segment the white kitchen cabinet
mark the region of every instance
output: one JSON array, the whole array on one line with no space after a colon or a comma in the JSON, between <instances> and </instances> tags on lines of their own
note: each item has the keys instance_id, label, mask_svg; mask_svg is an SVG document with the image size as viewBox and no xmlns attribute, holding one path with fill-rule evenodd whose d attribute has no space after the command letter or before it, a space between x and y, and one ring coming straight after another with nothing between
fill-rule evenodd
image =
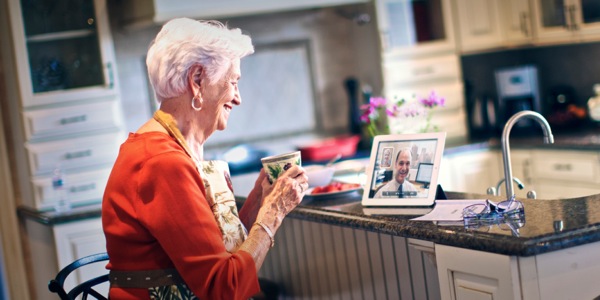
<instances>
[{"instance_id":1,"label":"white kitchen cabinet","mask_svg":"<svg viewBox=\"0 0 600 300\"><path fill-rule=\"evenodd\" d=\"M540 300L567 299L595 299L600 293L600 288L597 284L597 275L600 271L600 261L598 257L600 242L583 245L528 257L519 257L459 248L436 244L435 249L440 286L441 299L445 300L484 299L512 300L519 299Z\"/></svg>"},{"instance_id":2,"label":"white kitchen cabinet","mask_svg":"<svg viewBox=\"0 0 600 300\"><path fill-rule=\"evenodd\" d=\"M533 29L532 12L530 4L530 1L518 0L502 0L499 6L501 27L504 38L504 44L507 46L512 46L530 44L532 43L535 37L535 33Z\"/></svg>"},{"instance_id":3,"label":"white kitchen cabinet","mask_svg":"<svg viewBox=\"0 0 600 300\"><path fill-rule=\"evenodd\" d=\"M533 0L534 16L534 26L536 30L538 38L537 43L563 43L600 40L600 3L597 1L575 0Z\"/></svg>"},{"instance_id":4,"label":"white kitchen cabinet","mask_svg":"<svg viewBox=\"0 0 600 300\"><path fill-rule=\"evenodd\" d=\"M456 25L457 37L459 48L462 53L471 53L485 50L519 46L533 44L535 40L530 2L525 0L454 0L454 10Z\"/></svg>"},{"instance_id":5,"label":"white kitchen cabinet","mask_svg":"<svg viewBox=\"0 0 600 300\"><path fill-rule=\"evenodd\" d=\"M67 1L57 1L41 2L35 5L23 5L17 0L10 0L9 5L15 60L18 67L19 86L23 107L29 107L85 99L90 99L115 96L118 90L114 57L105 0L71 2Z\"/></svg>"},{"instance_id":6,"label":"white kitchen cabinet","mask_svg":"<svg viewBox=\"0 0 600 300\"><path fill-rule=\"evenodd\" d=\"M511 158L511 165L513 178L520 180L524 186L522 190L518 188L517 184L513 182L513 190L517 198L526 198L529 191L536 191L536 187L532 169L532 155L530 150L513 149L510 154ZM504 178L503 161L501 151L499 155L501 171L501 178ZM506 188L503 183L497 191L501 195L506 195Z\"/></svg>"},{"instance_id":7,"label":"white kitchen cabinet","mask_svg":"<svg viewBox=\"0 0 600 300\"><path fill-rule=\"evenodd\" d=\"M48 289L48 281L55 277L59 271L70 263L82 257L97 253L106 252L106 244L100 217L94 217L56 224L47 224L35 218L24 217L22 221L29 240L29 249L31 253L28 257L29 288L35 296L33 299L44 300L52 300L57 298L56 294L51 293ZM100 263L78 270L68 277L65 283L67 290L75 285L93 277L108 273L104 265ZM107 293L108 283L102 286ZM45 217L51 218L51 214Z\"/></svg>"},{"instance_id":8,"label":"white kitchen cabinet","mask_svg":"<svg viewBox=\"0 0 600 300\"><path fill-rule=\"evenodd\" d=\"M62 106L44 109L30 110L24 112L25 136L27 140L41 140L61 136L78 134L94 130L102 130L114 128L118 128L123 126L120 112L121 105L118 99L111 99L108 101L79 103L65 107Z\"/></svg>"},{"instance_id":9,"label":"white kitchen cabinet","mask_svg":"<svg viewBox=\"0 0 600 300\"><path fill-rule=\"evenodd\" d=\"M441 185L442 189L446 191L453 191L454 183L455 179L452 173L452 162L448 156L443 156L441 160L439 172L438 177L438 184Z\"/></svg>"},{"instance_id":10,"label":"white kitchen cabinet","mask_svg":"<svg viewBox=\"0 0 600 300\"><path fill-rule=\"evenodd\" d=\"M453 247L435 244L435 249L440 285L440 293L443 300L451 299L454 300L472 300L479 299L483 300L500 299L521 299L519 290L518 273L518 261L516 257Z\"/></svg>"},{"instance_id":11,"label":"white kitchen cabinet","mask_svg":"<svg viewBox=\"0 0 600 300\"><path fill-rule=\"evenodd\" d=\"M600 193L600 155L596 152L565 150L534 150L532 153L532 170L537 191L538 198L543 199L571 198L585 196Z\"/></svg>"},{"instance_id":12,"label":"white kitchen cabinet","mask_svg":"<svg viewBox=\"0 0 600 300\"><path fill-rule=\"evenodd\" d=\"M376 0L376 8L378 29L382 37L382 62L384 87L382 95L392 101L403 99L410 102L429 95L433 90L440 96L446 98L447 107L436 107L432 113L431 123L447 133L447 139L463 139L467 136L466 117L464 106L464 92L459 57L455 52L455 43L452 22L451 0ZM390 120L391 133L400 133L419 132L426 128L424 118Z\"/></svg>"},{"instance_id":13,"label":"white kitchen cabinet","mask_svg":"<svg viewBox=\"0 0 600 300\"><path fill-rule=\"evenodd\" d=\"M578 150L512 149L511 156L512 176L518 178L525 186L523 190L518 189L517 184L513 183L514 191L517 197L526 198L528 191L535 191L538 199L549 199L572 198L600 193L600 156L595 152ZM502 156L499 154L501 178L504 178ZM501 195L505 195L505 186L501 185L499 191Z\"/></svg>"},{"instance_id":14,"label":"white kitchen cabinet","mask_svg":"<svg viewBox=\"0 0 600 300\"><path fill-rule=\"evenodd\" d=\"M67 172L64 178L66 185L66 196L74 206L79 205L84 205L97 203L101 201L111 169L112 164L101 169L97 169L73 172ZM32 179L33 190L35 207L42 210L52 209L54 203L58 200L57 195L53 189L51 175L44 176L37 176Z\"/></svg>"},{"instance_id":15,"label":"white kitchen cabinet","mask_svg":"<svg viewBox=\"0 0 600 300\"><path fill-rule=\"evenodd\" d=\"M452 80L461 74L460 67L460 63L457 56L452 54L421 58L401 60L388 60L383 66L385 82L385 88L392 89L403 87L412 86L416 84L427 82L435 82ZM389 90L385 92L389 95Z\"/></svg>"},{"instance_id":16,"label":"white kitchen cabinet","mask_svg":"<svg viewBox=\"0 0 600 300\"><path fill-rule=\"evenodd\" d=\"M499 14L500 8L504 5L495 0L454 0L457 29L458 42L461 53L470 52L485 49L495 48L503 46L504 44L501 28L501 15Z\"/></svg>"},{"instance_id":17,"label":"white kitchen cabinet","mask_svg":"<svg viewBox=\"0 0 600 300\"><path fill-rule=\"evenodd\" d=\"M499 155L498 151L482 150L475 150L473 151L467 151L453 155L448 155L443 163L444 172L447 172L452 179L451 186L443 188L450 191L485 194L488 187L495 185L501 177L502 170L499 161Z\"/></svg>"},{"instance_id":18,"label":"white kitchen cabinet","mask_svg":"<svg viewBox=\"0 0 600 300\"><path fill-rule=\"evenodd\" d=\"M600 193L600 155L594 151L568 150L516 149L511 149L512 178L517 178L525 185L522 191L513 181L513 190L518 198L526 198L529 191L535 191L538 199L553 199L582 197ZM467 151L444 156L440 170L439 181L445 190L485 194L489 187L497 188L497 184L504 176L504 168L502 155L500 150L483 150L479 151ZM505 183L502 183L497 191L501 195L506 195Z\"/></svg>"},{"instance_id":19,"label":"white kitchen cabinet","mask_svg":"<svg viewBox=\"0 0 600 300\"><path fill-rule=\"evenodd\" d=\"M53 226L53 233L55 242L58 265L58 271L77 259L90 255L99 253L106 252L106 243L100 218L93 219L61 224ZM108 272L102 263L99 263L81 268L75 271L73 275L69 276L65 282L64 286L68 290L78 284L82 283L87 280L107 273ZM103 283L97 290L104 295L108 295L109 283Z\"/></svg>"},{"instance_id":20,"label":"white kitchen cabinet","mask_svg":"<svg viewBox=\"0 0 600 300\"><path fill-rule=\"evenodd\" d=\"M412 56L428 56L441 53L453 53L455 49L455 43L452 25L452 14L450 0L375 0L378 28L381 36L382 48L385 56L389 58Z\"/></svg>"},{"instance_id":21,"label":"white kitchen cabinet","mask_svg":"<svg viewBox=\"0 0 600 300\"><path fill-rule=\"evenodd\" d=\"M55 198L52 194L49 175L56 166L66 170L74 185L66 187L76 204L100 202L102 195L99 191L105 184L106 178L105 174L116 158L119 146L125 140L124 125L118 83L116 79L115 59L105 0L59 1L43 1L33 5L27 1L9 0L7 4L12 33L1 49L9 57L16 74L14 78L7 79L7 88L10 100L8 112L12 133L12 153L15 166L12 170L18 180L20 203L41 210L50 209ZM74 182L86 180L85 187ZM93 173L98 177L91 178Z\"/></svg>"},{"instance_id":22,"label":"white kitchen cabinet","mask_svg":"<svg viewBox=\"0 0 600 300\"><path fill-rule=\"evenodd\" d=\"M458 58L455 54L448 54L414 59L394 59L383 63L384 74L384 93L388 99L396 101L403 99L407 101L416 101L420 98L428 97L431 92L435 92L439 96L445 98L445 105L435 108L431 113L431 124L440 130L447 132L447 139L464 138L467 134L466 116L464 106L464 93L463 84L459 77L461 73ZM425 126L424 120L418 120L418 118L391 118L389 122L391 132L401 132L406 133L417 132Z\"/></svg>"}]
</instances>

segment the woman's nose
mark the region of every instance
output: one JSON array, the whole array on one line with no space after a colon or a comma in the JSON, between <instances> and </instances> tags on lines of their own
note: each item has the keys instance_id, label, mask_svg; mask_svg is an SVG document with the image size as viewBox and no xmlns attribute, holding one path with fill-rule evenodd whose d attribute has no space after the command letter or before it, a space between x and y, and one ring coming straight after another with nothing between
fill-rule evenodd
<instances>
[{"instance_id":1,"label":"woman's nose","mask_svg":"<svg viewBox=\"0 0 600 300\"><path fill-rule=\"evenodd\" d=\"M241 105L242 101L241 94L240 95L239 90L237 90L235 94L233 103L236 105Z\"/></svg>"}]
</instances>

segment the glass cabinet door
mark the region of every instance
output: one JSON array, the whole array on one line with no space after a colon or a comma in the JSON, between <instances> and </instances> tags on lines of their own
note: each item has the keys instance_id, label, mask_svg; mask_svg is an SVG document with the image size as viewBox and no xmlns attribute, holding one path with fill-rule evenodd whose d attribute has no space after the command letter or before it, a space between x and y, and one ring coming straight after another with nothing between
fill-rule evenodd
<instances>
[{"instance_id":1,"label":"glass cabinet door","mask_svg":"<svg viewBox=\"0 0 600 300\"><path fill-rule=\"evenodd\" d=\"M544 28L561 27L565 27L568 25L565 12L566 5L565 0L537 0L540 1L541 12L540 19L541 23Z\"/></svg>"},{"instance_id":2,"label":"glass cabinet door","mask_svg":"<svg viewBox=\"0 0 600 300\"><path fill-rule=\"evenodd\" d=\"M596 0L581 0L582 22L585 24L596 23L600 23L600 1Z\"/></svg>"},{"instance_id":3,"label":"glass cabinet door","mask_svg":"<svg viewBox=\"0 0 600 300\"><path fill-rule=\"evenodd\" d=\"M449 9L449 2L444 0L381 0L377 2L377 9L379 28L382 38L382 44L384 52L407 50L418 48L439 46L453 47L453 41L449 19L451 17Z\"/></svg>"},{"instance_id":4,"label":"glass cabinet door","mask_svg":"<svg viewBox=\"0 0 600 300\"><path fill-rule=\"evenodd\" d=\"M21 0L21 4L31 83L34 93L71 89L105 84L103 65L101 55L93 0L79 1L45 1Z\"/></svg>"}]
</instances>

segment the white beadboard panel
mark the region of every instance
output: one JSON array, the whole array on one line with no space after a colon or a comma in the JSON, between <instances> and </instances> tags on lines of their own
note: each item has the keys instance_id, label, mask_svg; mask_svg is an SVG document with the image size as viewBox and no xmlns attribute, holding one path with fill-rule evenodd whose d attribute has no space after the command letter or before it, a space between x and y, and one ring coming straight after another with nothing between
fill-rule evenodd
<instances>
[{"instance_id":1,"label":"white beadboard panel","mask_svg":"<svg viewBox=\"0 0 600 300\"><path fill-rule=\"evenodd\" d=\"M324 252L323 252L326 263L328 274L329 287L330 291L331 299L336 299L343 300L340 294L335 292L341 290L340 285L340 281L339 279L340 275L338 271L338 261L336 260L337 252L336 254L334 243L333 226L329 226L325 224L318 223L320 230L322 234L322 240Z\"/></svg>"},{"instance_id":2,"label":"white beadboard panel","mask_svg":"<svg viewBox=\"0 0 600 300\"><path fill-rule=\"evenodd\" d=\"M346 249L343 237L342 227L336 226L330 226L331 228L332 240L334 249L333 254L335 255L335 259L337 270L337 277L339 284L339 297L343 300L348 299L352 299L351 287L349 280L349 269L347 261Z\"/></svg>"},{"instance_id":3,"label":"white beadboard panel","mask_svg":"<svg viewBox=\"0 0 600 300\"><path fill-rule=\"evenodd\" d=\"M282 299L440 299L439 285L435 263L419 250L408 246L405 238L339 226L287 218L277 232L276 245L268 255L260 272L261 276L277 282L282 290Z\"/></svg>"},{"instance_id":4,"label":"white beadboard panel","mask_svg":"<svg viewBox=\"0 0 600 300\"><path fill-rule=\"evenodd\" d=\"M303 279L298 272L294 271L299 269L299 264L300 260L296 245L296 243L300 243L300 238L294 234L294 223L299 222L293 219L286 219L282 224L276 236L277 246L276 246L278 250L284 251L285 255L282 256L287 257L289 269L285 271L288 275L284 282L289 283L295 283L282 286L284 294L289 295L302 295L303 287Z\"/></svg>"},{"instance_id":5,"label":"white beadboard panel","mask_svg":"<svg viewBox=\"0 0 600 300\"><path fill-rule=\"evenodd\" d=\"M401 299L398 278L399 273L396 267L396 262L395 253L392 240L393 236L380 234L379 236L380 240L381 250L380 254L381 256L381 261L383 269L382 273L384 277L383 280L385 281L386 293L388 299ZM389 251L384 250L388 249Z\"/></svg>"},{"instance_id":6,"label":"white beadboard panel","mask_svg":"<svg viewBox=\"0 0 600 300\"><path fill-rule=\"evenodd\" d=\"M352 299L364 299L362 289L362 283L360 279L360 272L358 263L358 259L356 243L356 239L354 234L354 230L350 228L342 227L342 231L345 249L345 262L348 266L348 284L350 288Z\"/></svg>"},{"instance_id":7,"label":"white beadboard panel","mask_svg":"<svg viewBox=\"0 0 600 300\"><path fill-rule=\"evenodd\" d=\"M303 243L305 262L303 263L306 267L304 269L308 271L309 279L309 285L312 299L319 299L319 295L321 294L319 281L318 274L324 271L321 269L321 265L316 263L317 258L317 253L315 253L313 246L315 242L313 238L313 233L310 227L310 222L301 222L300 224L302 229Z\"/></svg>"},{"instance_id":8,"label":"white beadboard panel","mask_svg":"<svg viewBox=\"0 0 600 300\"><path fill-rule=\"evenodd\" d=\"M295 244L296 249L297 269L293 269L289 271L296 273L298 277L299 275L301 286L301 291L300 293L301 299L311 299L311 292L315 289L311 287L311 283L310 276L308 272L306 261L308 260L305 249L305 240L302 234L302 229L303 225L301 221L292 219L293 223L293 234L296 239Z\"/></svg>"},{"instance_id":9,"label":"white beadboard panel","mask_svg":"<svg viewBox=\"0 0 600 300\"><path fill-rule=\"evenodd\" d=\"M370 232L366 232L367 238L367 244L369 248L369 254L368 256L372 273L372 283L375 295L375 299L389 299L386 292L386 281L385 274L383 268L383 262L381 254L383 250L381 246L378 233Z\"/></svg>"},{"instance_id":10,"label":"white beadboard panel","mask_svg":"<svg viewBox=\"0 0 600 300\"><path fill-rule=\"evenodd\" d=\"M394 253L395 260L398 279L398 283L401 295L400 299L411 299L413 295L413 288L412 281L410 276L403 276L403 274L411 274L411 268L408 259L403 260L399 258L408 258L408 250L407 241L405 238L397 237L392 237Z\"/></svg>"}]
</instances>

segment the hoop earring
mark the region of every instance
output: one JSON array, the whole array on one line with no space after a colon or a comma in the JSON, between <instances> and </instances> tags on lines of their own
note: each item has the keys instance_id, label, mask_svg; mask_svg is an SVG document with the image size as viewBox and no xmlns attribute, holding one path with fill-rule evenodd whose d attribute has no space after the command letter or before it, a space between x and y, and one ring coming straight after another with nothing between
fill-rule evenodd
<instances>
[{"instance_id":1,"label":"hoop earring","mask_svg":"<svg viewBox=\"0 0 600 300\"><path fill-rule=\"evenodd\" d=\"M199 98L196 96L194 96L191 101L191 105L194 110L196 111L200 111L202 108L203 99L201 97ZM195 105L195 100L198 100L200 105L201 106L197 107Z\"/></svg>"}]
</instances>

